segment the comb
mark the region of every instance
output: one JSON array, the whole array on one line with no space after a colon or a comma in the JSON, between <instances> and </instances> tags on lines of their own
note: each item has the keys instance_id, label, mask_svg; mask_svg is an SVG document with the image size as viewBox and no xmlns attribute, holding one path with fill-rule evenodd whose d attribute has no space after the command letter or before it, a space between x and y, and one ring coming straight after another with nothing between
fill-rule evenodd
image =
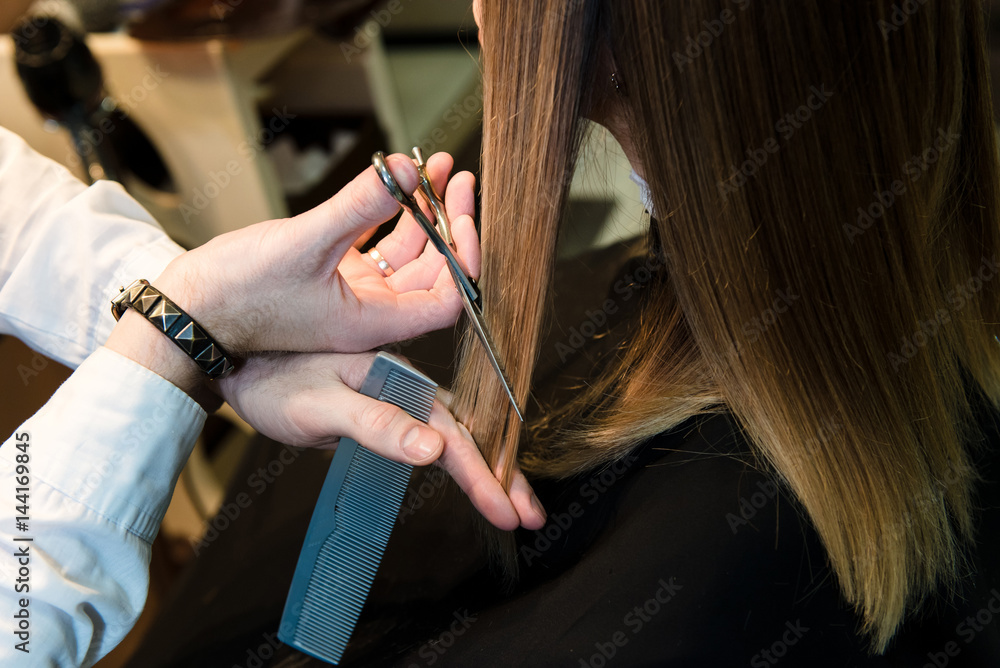
<instances>
[{"instance_id":1,"label":"comb","mask_svg":"<svg viewBox=\"0 0 1000 668\"><path fill-rule=\"evenodd\" d=\"M342 438L320 493L299 557L281 620L278 636L281 641L305 653L333 664L339 662L352 634L373 582L402 503L412 467L383 458L349 439ZM426 423L429 419L437 387L433 381L403 361L386 353L379 353L360 389L361 394L396 405L412 416Z\"/></svg>"}]
</instances>

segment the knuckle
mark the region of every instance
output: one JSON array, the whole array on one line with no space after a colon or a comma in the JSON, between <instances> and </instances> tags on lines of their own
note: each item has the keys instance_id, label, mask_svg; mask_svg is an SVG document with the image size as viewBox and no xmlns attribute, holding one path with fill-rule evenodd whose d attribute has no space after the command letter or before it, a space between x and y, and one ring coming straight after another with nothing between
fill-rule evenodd
<instances>
[{"instance_id":1,"label":"knuckle","mask_svg":"<svg viewBox=\"0 0 1000 668\"><path fill-rule=\"evenodd\" d=\"M371 402L362 410L359 416L360 426L364 430L379 434L386 432L395 425L398 415L399 409L389 404L381 402Z\"/></svg>"},{"instance_id":2,"label":"knuckle","mask_svg":"<svg viewBox=\"0 0 1000 668\"><path fill-rule=\"evenodd\" d=\"M376 223L380 222L379 217L380 209L383 208L384 202L380 192L367 188L358 188L353 192L353 196L348 204L350 210L358 219L367 223Z\"/></svg>"},{"instance_id":3,"label":"knuckle","mask_svg":"<svg viewBox=\"0 0 1000 668\"><path fill-rule=\"evenodd\" d=\"M363 383L365 377L374 361L376 353L359 353L345 358L345 363L341 373L342 381L353 390L358 391Z\"/></svg>"}]
</instances>

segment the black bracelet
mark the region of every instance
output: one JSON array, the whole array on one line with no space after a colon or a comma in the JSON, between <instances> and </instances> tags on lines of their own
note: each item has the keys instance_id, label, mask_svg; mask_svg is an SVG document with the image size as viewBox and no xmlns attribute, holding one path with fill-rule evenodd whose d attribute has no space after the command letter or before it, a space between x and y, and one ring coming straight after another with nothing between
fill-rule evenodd
<instances>
[{"instance_id":1,"label":"black bracelet","mask_svg":"<svg viewBox=\"0 0 1000 668\"><path fill-rule=\"evenodd\" d=\"M176 345L188 355L211 380L224 378L233 371L234 366L221 346L190 316L163 294L143 279L138 279L128 286L120 288L120 294L112 300L112 312L117 322L129 307L141 314L162 332Z\"/></svg>"}]
</instances>

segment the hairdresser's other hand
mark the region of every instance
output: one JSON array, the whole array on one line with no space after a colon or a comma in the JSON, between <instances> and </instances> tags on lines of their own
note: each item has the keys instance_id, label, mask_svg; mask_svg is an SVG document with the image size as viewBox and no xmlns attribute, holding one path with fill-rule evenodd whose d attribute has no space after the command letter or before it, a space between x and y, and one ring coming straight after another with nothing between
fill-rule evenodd
<instances>
[{"instance_id":1,"label":"hairdresser's other hand","mask_svg":"<svg viewBox=\"0 0 1000 668\"><path fill-rule=\"evenodd\" d=\"M350 354L295 354L283 353L251 357L239 371L217 383L223 396L243 418L263 434L277 441L298 447L335 447L341 435L352 438L377 453L392 460L415 465L426 465L436 462L452 476L488 521L506 531L521 525L535 530L545 523L540 504L533 508L533 493L523 475L519 475L508 496L486 464L468 431L456 421L440 401L435 401L429 424L424 424L397 407L357 393L375 357L374 353Z\"/></svg>"},{"instance_id":2,"label":"hairdresser's other hand","mask_svg":"<svg viewBox=\"0 0 1000 668\"><path fill-rule=\"evenodd\" d=\"M506 530L512 530L518 526L531 530L542 529L546 522L546 512L519 467L515 463L514 476L509 493L505 494L498 480L498 474L491 471L467 428L455 420L450 411L453 395L442 388L437 395L444 405L440 406L436 403L431 422L443 434L445 428L456 430L474 449L457 448L447 457L442 457L438 462L456 481L480 512L497 527ZM500 516L500 510L506 511L507 507L500 499L508 501L516 511L516 519L508 515L508 523L502 523L492 518ZM440 420L435 423L435 415L440 407Z\"/></svg>"},{"instance_id":3,"label":"hairdresser's other hand","mask_svg":"<svg viewBox=\"0 0 1000 668\"><path fill-rule=\"evenodd\" d=\"M405 214L394 232L378 247L395 272L386 277L371 258L352 247L359 237L396 214L400 208L373 170L369 168L325 204L293 218L266 222L226 234L176 259L154 284L201 323L224 348L237 355L261 350L359 352L387 343L407 339L454 323L462 304L441 256L430 247L414 221ZM471 216L474 212L474 177L466 172L447 180L454 162L447 154L437 154L428 161L429 172L439 191L445 193L446 205L455 230L458 253L472 273L479 273L479 246ZM417 171L411 159L401 154L388 157L389 167L404 190L412 193L418 182Z\"/></svg>"}]
</instances>

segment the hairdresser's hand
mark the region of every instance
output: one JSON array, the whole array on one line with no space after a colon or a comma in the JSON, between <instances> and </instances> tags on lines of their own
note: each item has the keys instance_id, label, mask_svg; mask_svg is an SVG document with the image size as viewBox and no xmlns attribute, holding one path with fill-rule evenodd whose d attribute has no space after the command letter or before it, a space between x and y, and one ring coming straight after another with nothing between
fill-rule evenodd
<instances>
[{"instance_id":1,"label":"hairdresser's hand","mask_svg":"<svg viewBox=\"0 0 1000 668\"><path fill-rule=\"evenodd\" d=\"M359 253L352 244L395 214L400 208L370 167L328 202L296 218L266 222L220 236L205 245L176 258L152 283L198 321L234 357L269 350L312 352L361 352L385 343L406 339L454 323L462 303L442 257L430 246L417 224L407 214L377 248L395 271L386 277L369 255ZM200 369L141 316L129 309L114 329L105 346L160 374L212 410L214 397L205 389ZM473 219L475 178L466 172L447 180L454 161L447 154L437 154L428 160L428 169L438 191L444 193L458 253L474 276L478 274L481 256ZM417 185L417 170L408 157L395 155L387 161L401 187L410 193Z\"/></svg>"},{"instance_id":2,"label":"hairdresser's hand","mask_svg":"<svg viewBox=\"0 0 1000 668\"><path fill-rule=\"evenodd\" d=\"M354 243L371 229L394 216L400 208L378 178L373 167L368 169L325 204L294 218L266 222L217 237L205 245L177 258L154 284L190 313L228 350L236 355L271 350L310 352L361 352L389 342L402 340L453 324L462 306L442 256L431 248L416 223L406 214L392 235L377 246L394 271L386 278L370 257L355 250ZM454 230L459 255L474 274L479 270L479 247L471 215L474 211L474 176L465 172L448 181L453 162L447 154L437 154L429 159L430 176L444 196ZM408 156L394 155L387 161L402 189L412 193L418 182L417 170Z\"/></svg>"},{"instance_id":3,"label":"hairdresser's hand","mask_svg":"<svg viewBox=\"0 0 1000 668\"><path fill-rule=\"evenodd\" d=\"M435 402L429 424L425 425L397 407L357 393L375 357L374 353L350 354L284 354L251 357L240 371L218 383L223 396L241 416L263 434L282 443L303 447L334 447L342 435L352 438L385 458L414 465L427 465L435 462L449 472L488 521L507 531L520 525L537 530L545 523L540 504L533 508L531 489L523 475L518 475L508 496L488 467L465 427L456 422L440 400ZM443 392L438 395L448 401L450 396Z\"/></svg>"}]
</instances>

